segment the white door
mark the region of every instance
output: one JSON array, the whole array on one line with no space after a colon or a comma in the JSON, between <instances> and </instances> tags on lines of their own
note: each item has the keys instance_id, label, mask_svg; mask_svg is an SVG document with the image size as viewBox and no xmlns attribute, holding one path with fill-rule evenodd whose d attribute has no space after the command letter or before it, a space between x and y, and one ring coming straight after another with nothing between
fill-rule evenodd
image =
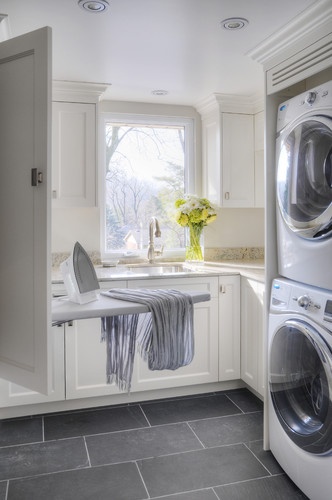
<instances>
[{"instance_id":1,"label":"white door","mask_svg":"<svg viewBox=\"0 0 332 500\"><path fill-rule=\"evenodd\" d=\"M51 263L50 230L51 169L50 160L51 76L51 28L44 28L34 32L0 43L0 229L0 377L38 392L48 393L51 346Z\"/></svg>"}]
</instances>

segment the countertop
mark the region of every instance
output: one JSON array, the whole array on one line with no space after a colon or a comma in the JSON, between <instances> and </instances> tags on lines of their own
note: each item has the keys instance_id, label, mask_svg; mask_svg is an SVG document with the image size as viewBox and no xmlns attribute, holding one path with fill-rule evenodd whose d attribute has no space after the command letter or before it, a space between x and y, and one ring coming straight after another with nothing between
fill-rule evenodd
<instances>
[{"instance_id":1,"label":"countertop","mask_svg":"<svg viewBox=\"0 0 332 500\"><path fill-rule=\"evenodd\" d=\"M95 266L97 277L100 282L124 280L167 278L192 277L202 276L229 275L238 274L261 282L265 281L264 260L253 260L245 261L243 260L239 261L221 261L217 262L213 261L191 266L191 270L187 272L168 274L148 275L135 273L131 271L123 264L112 267L104 267L100 265ZM52 284L63 284L62 276L59 268L53 268L52 273ZM154 265L159 265L166 264L170 265L185 264L182 262L167 262L157 261Z\"/></svg>"}]
</instances>

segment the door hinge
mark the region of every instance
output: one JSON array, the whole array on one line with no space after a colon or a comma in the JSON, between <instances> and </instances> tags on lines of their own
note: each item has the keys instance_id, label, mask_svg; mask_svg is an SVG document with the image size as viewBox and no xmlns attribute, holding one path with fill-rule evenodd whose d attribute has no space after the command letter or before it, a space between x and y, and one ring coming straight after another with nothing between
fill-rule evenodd
<instances>
[{"instance_id":1,"label":"door hinge","mask_svg":"<svg viewBox=\"0 0 332 500\"><path fill-rule=\"evenodd\" d=\"M32 168L31 171L31 184L34 188L43 182L43 174L42 172L38 172L37 168Z\"/></svg>"}]
</instances>

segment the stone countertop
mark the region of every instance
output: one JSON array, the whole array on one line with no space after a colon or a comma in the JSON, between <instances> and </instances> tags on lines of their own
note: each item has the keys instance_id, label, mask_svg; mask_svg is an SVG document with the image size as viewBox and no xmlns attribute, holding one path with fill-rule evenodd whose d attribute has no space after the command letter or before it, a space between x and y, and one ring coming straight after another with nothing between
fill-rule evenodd
<instances>
[{"instance_id":1,"label":"stone countertop","mask_svg":"<svg viewBox=\"0 0 332 500\"><path fill-rule=\"evenodd\" d=\"M194 277L202 276L229 275L238 274L261 282L265 281L264 260L239 260L237 261L221 261L217 262L213 261L197 265L191 265L188 271L173 273L150 275L133 272L124 265L119 265L112 267L104 267L100 265L95 266L97 277L100 282L111 281L125 280L167 278ZM63 281L60 269L57 267L52 269L52 284L61 284ZM167 262L158 261L154 265L169 265L173 266L186 264L183 262ZM148 265L145 262L140 265Z\"/></svg>"}]
</instances>

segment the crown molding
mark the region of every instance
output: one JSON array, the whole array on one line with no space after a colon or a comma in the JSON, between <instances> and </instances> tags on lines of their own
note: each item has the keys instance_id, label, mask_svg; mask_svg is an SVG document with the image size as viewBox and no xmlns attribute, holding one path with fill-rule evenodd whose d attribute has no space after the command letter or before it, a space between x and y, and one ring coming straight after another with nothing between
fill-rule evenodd
<instances>
[{"instance_id":1,"label":"crown molding","mask_svg":"<svg viewBox=\"0 0 332 500\"><path fill-rule=\"evenodd\" d=\"M216 112L228 112L248 114L254 114L264 109L264 98L262 94L255 94L251 96L223 94L219 93L215 93L210 96L200 101L195 107L200 114L204 116L212 114Z\"/></svg>"},{"instance_id":2,"label":"crown molding","mask_svg":"<svg viewBox=\"0 0 332 500\"><path fill-rule=\"evenodd\" d=\"M332 19L332 0L319 0L301 13L299 15L261 43L246 53L250 57L257 62L262 64L265 70L267 70L284 60L286 51L288 58L301 50L327 35L331 33Z\"/></svg>"},{"instance_id":3,"label":"crown molding","mask_svg":"<svg viewBox=\"0 0 332 500\"><path fill-rule=\"evenodd\" d=\"M54 80L52 83L52 97L54 101L64 101L98 103L103 93L109 88L110 84L104 84L85 82L62 81L58 80Z\"/></svg>"}]
</instances>

